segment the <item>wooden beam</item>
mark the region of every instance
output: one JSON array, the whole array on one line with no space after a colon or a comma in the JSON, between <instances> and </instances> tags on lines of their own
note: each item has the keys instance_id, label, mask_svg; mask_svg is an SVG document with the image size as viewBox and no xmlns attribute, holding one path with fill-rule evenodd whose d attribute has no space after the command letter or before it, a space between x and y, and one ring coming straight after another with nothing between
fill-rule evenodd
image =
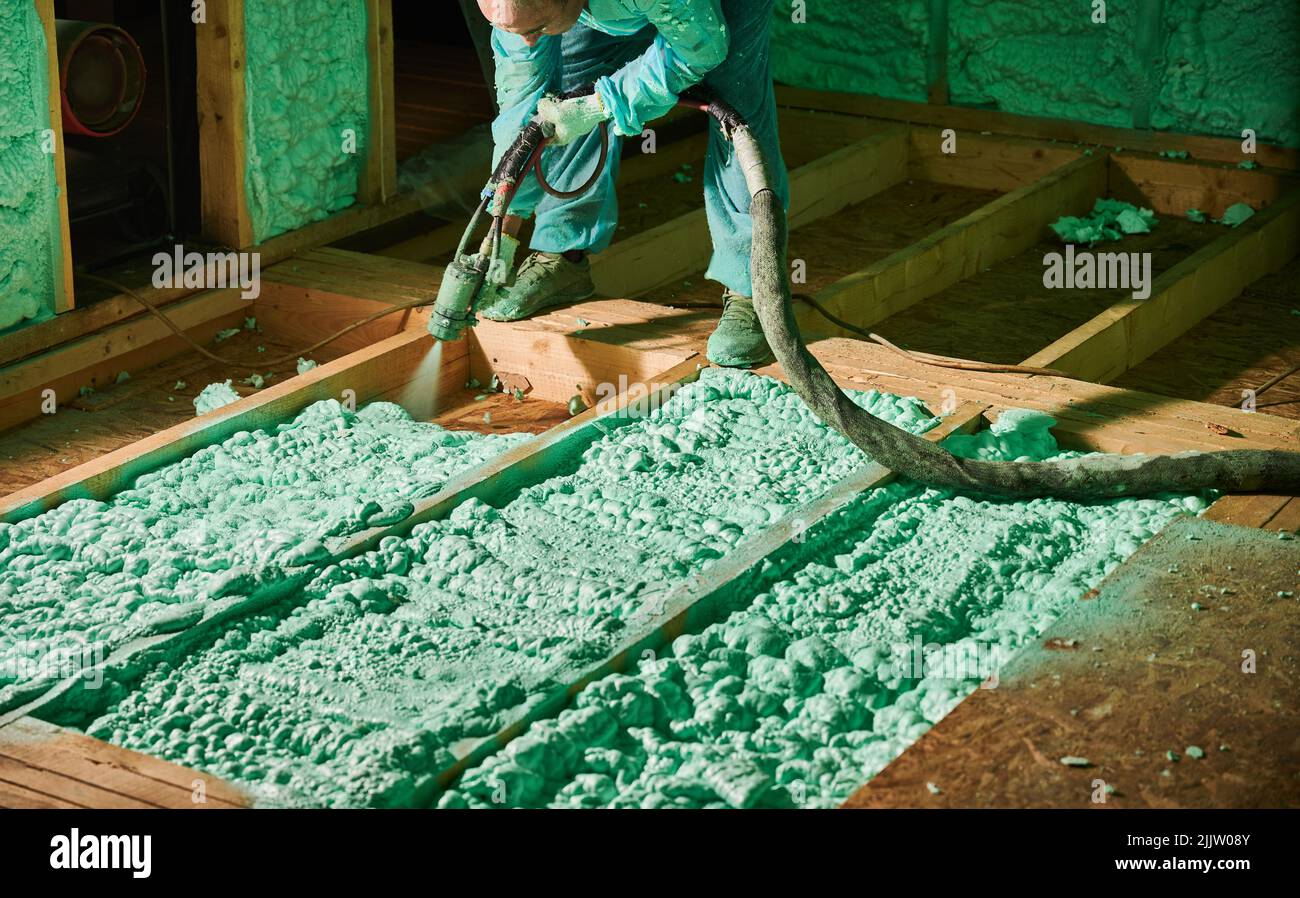
<instances>
[{"instance_id":1,"label":"wooden beam","mask_svg":"<svg viewBox=\"0 0 1300 898\"><path fill-rule=\"evenodd\" d=\"M1202 136L1167 132L1155 132L1090 124L1076 120L1029 116L979 108L933 105L866 95L777 86L777 100L782 106L864 116L930 126L947 127L1114 148L1121 147L1155 153L1165 150L1189 151L1193 158L1235 163L1251 158L1264 166L1300 171L1300 150L1261 143L1253 157L1242 154L1241 139Z\"/></svg>"},{"instance_id":2,"label":"wooden beam","mask_svg":"<svg viewBox=\"0 0 1300 898\"><path fill-rule=\"evenodd\" d=\"M264 272L262 290L253 310L262 326L274 332L293 335L296 343L305 347L330 336L376 312L415 301L434 302L443 272L443 268L330 248L307 251ZM430 309L419 308L384 316L331 343L335 350L351 352L407 330L425 331Z\"/></svg>"},{"instance_id":3,"label":"wooden beam","mask_svg":"<svg viewBox=\"0 0 1300 898\"><path fill-rule=\"evenodd\" d=\"M245 75L246 57L243 0L211 0L207 4L207 22L196 25L200 170L204 236L234 249L253 245L252 221L245 188L246 148L246 96Z\"/></svg>"},{"instance_id":4,"label":"wooden beam","mask_svg":"<svg viewBox=\"0 0 1300 898\"><path fill-rule=\"evenodd\" d=\"M394 64L394 42L392 0L366 0L368 21L367 40L369 86L369 134L366 146L366 157L357 200L367 204L383 204L397 194L397 173Z\"/></svg>"},{"instance_id":5,"label":"wooden beam","mask_svg":"<svg viewBox=\"0 0 1300 898\"><path fill-rule=\"evenodd\" d=\"M525 377L532 388L531 396L563 404L576 395L588 397L622 391L630 385L655 383L659 374L698 353L702 356L708 330L697 327L698 317L654 305L609 299L571 306L528 321L503 323L483 321L472 332L470 355L472 376L486 384L494 374L508 380L510 376Z\"/></svg>"},{"instance_id":6,"label":"wooden beam","mask_svg":"<svg viewBox=\"0 0 1300 898\"><path fill-rule=\"evenodd\" d=\"M1080 157L1030 184L1005 195L965 217L933 233L913 245L848 276L819 292L814 299L837 317L864 329L1033 246L1043 235L1048 225L1063 214L1086 214L1097 197L1105 195L1107 166L1104 154ZM796 305L797 318L804 331L837 336L853 336L852 332L829 323L806 305Z\"/></svg>"},{"instance_id":7,"label":"wooden beam","mask_svg":"<svg viewBox=\"0 0 1300 898\"><path fill-rule=\"evenodd\" d=\"M77 396L80 387L103 384L106 373L113 378L120 371L154 364L180 352L185 347L160 320L151 316L134 320L0 370L0 430L42 414L42 390L53 389L60 403ZM169 308L167 313L178 327L200 341L209 340L219 330L233 322L242 323L241 315L251 306L251 300L242 298L238 289L225 289L199 295Z\"/></svg>"},{"instance_id":8,"label":"wooden beam","mask_svg":"<svg viewBox=\"0 0 1300 898\"><path fill-rule=\"evenodd\" d=\"M955 136L955 153L945 153L944 127L926 127L912 126L910 130L911 152L908 174L913 178L970 188L1008 192L1028 186L1084 154L1082 150L1068 146L1047 144L1022 138L958 131Z\"/></svg>"},{"instance_id":9,"label":"wooden beam","mask_svg":"<svg viewBox=\"0 0 1300 898\"><path fill-rule=\"evenodd\" d=\"M1231 205L1244 202L1258 211L1291 190L1300 187L1300 181L1293 174L1263 170L1243 170L1233 165L1192 160L1170 160L1147 155L1140 156L1125 152L1112 155L1110 159L1109 196L1152 209L1159 214L1181 217L1190 209L1197 209L1217 219Z\"/></svg>"},{"instance_id":10,"label":"wooden beam","mask_svg":"<svg viewBox=\"0 0 1300 898\"><path fill-rule=\"evenodd\" d=\"M94 807L140 806L185 809L228 809L248 806L251 800L241 790L215 777L119 747L26 716L0 728L0 761L21 769L34 790L58 802ZM0 795L0 806L10 806Z\"/></svg>"},{"instance_id":11,"label":"wooden beam","mask_svg":"<svg viewBox=\"0 0 1300 898\"><path fill-rule=\"evenodd\" d=\"M1282 267L1300 248L1300 191L1295 191L1179 263L1155 280L1149 299L1129 299L1116 304L1026 360L1025 365L1055 368L1085 380L1106 383L1143 361L1236 297L1249 283Z\"/></svg>"},{"instance_id":12,"label":"wooden beam","mask_svg":"<svg viewBox=\"0 0 1300 898\"><path fill-rule=\"evenodd\" d=\"M50 125L54 142L54 167L57 187L58 241L58 256L52 263L55 280L53 308L56 314L69 311L75 307L75 290L73 278L73 263L70 233L66 161L62 120L62 92L53 0L35 0L37 11L41 18L45 37L49 88L47 96Z\"/></svg>"},{"instance_id":13,"label":"wooden beam","mask_svg":"<svg viewBox=\"0 0 1300 898\"><path fill-rule=\"evenodd\" d=\"M999 374L938 368L901 358L883 347L862 341L834 338L811 343L810 350L844 389L871 390L916 397L936 408L953 401L970 401L988 405L994 418L1009 409L1022 408L1042 411L1058 421L1052 431L1062 448L1119 453L1171 453L1189 450L1215 450L1239 448L1281 448L1300 452L1300 427L1295 420L1235 408L1177 399L1067 378ZM779 373L775 365L758 373ZM1209 425L1216 425L1228 431L1226 435Z\"/></svg>"},{"instance_id":14,"label":"wooden beam","mask_svg":"<svg viewBox=\"0 0 1300 898\"><path fill-rule=\"evenodd\" d=\"M907 175L908 143L906 129L891 128L831 153L790 173L791 203L789 218L792 229L827 216L901 182ZM705 269L713 251L705 210L700 209L614 245L592 258L592 274L598 294L629 298Z\"/></svg>"}]
</instances>

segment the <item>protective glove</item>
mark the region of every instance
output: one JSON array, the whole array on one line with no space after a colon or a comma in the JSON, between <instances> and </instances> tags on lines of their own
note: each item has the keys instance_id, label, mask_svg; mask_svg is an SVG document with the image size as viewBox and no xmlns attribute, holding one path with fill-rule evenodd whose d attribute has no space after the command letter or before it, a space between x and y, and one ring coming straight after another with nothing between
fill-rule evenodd
<instances>
[{"instance_id":1,"label":"protective glove","mask_svg":"<svg viewBox=\"0 0 1300 898\"><path fill-rule=\"evenodd\" d=\"M498 257L489 269L486 278L487 284L499 286L508 284L514 272L515 259L520 242L514 237L506 233L502 233L498 249ZM486 256L491 250L491 234L484 238L479 251Z\"/></svg>"},{"instance_id":2,"label":"protective glove","mask_svg":"<svg viewBox=\"0 0 1300 898\"><path fill-rule=\"evenodd\" d=\"M555 132L552 142L554 145L563 146L583 137L611 117L597 93L572 99L563 99L553 96L544 97L539 103L538 114L542 120L554 126Z\"/></svg>"}]
</instances>

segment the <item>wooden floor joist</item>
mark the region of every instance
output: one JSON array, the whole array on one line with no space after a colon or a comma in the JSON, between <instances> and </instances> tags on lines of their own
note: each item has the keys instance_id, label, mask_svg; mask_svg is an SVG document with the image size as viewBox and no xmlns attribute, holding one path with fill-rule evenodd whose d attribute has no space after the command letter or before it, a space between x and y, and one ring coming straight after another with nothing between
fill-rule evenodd
<instances>
[{"instance_id":1,"label":"wooden floor joist","mask_svg":"<svg viewBox=\"0 0 1300 898\"><path fill-rule=\"evenodd\" d=\"M1300 249L1300 191L1295 191L1199 251L1154 281L1150 298L1123 301L1024 361L1025 365L1059 369L1086 380L1106 383L1155 353L1237 296L1249 283L1284 266Z\"/></svg>"},{"instance_id":2,"label":"wooden floor joist","mask_svg":"<svg viewBox=\"0 0 1300 898\"><path fill-rule=\"evenodd\" d=\"M791 228L825 217L899 182L905 177L908 155L906 128L889 128L790 172L791 207L789 212ZM615 244L592 258L592 277L598 293L613 297L631 297L706 268L713 251L705 209L701 208L682 217Z\"/></svg>"},{"instance_id":3,"label":"wooden floor joist","mask_svg":"<svg viewBox=\"0 0 1300 898\"><path fill-rule=\"evenodd\" d=\"M586 685L608 675L633 668L646 652L656 652L684 632L697 632L725 612L728 601L752 585L759 575L770 576L774 570L794 566L790 559L778 563L775 558L796 539L855 500L864 491L886 485L895 478L892 472L871 462L818 499L790 513L768 529L738 545L719 562L687 577L684 582L647 603L640 616L627 622L631 633L615 653L579 672L568 671L542 700L504 724L496 734L458 747L456 762L439 773L439 784L449 787L460 774L500 749L526 730L531 723L558 714ZM985 423L981 405L963 404L924 437L937 442L956 432L973 432Z\"/></svg>"},{"instance_id":4,"label":"wooden floor joist","mask_svg":"<svg viewBox=\"0 0 1300 898\"><path fill-rule=\"evenodd\" d=\"M1106 158L1099 154L1079 157L1027 185L1014 190L912 246L851 275L818 292L814 299L837 317L860 328L869 327L1033 245L1050 222L1065 214L1084 214L1106 189ZM813 312L799 308L800 326L827 335L849 336L852 332L819 320Z\"/></svg>"}]
</instances>

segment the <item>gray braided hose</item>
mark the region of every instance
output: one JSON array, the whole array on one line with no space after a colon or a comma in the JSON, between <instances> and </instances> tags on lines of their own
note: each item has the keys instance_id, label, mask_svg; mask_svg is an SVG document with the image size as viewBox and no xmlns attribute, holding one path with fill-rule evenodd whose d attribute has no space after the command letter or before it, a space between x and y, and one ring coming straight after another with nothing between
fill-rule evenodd
<instances>
[{"instance_id":1,"label":"gray braided hose","mask_svg":"<svg viewBox=\"0 0 1300 898\"><path fill-rule=\"evenodd\" d=\"M787 221L783 205L771 188L761 148L746 126L729 129L752 196L753 244L751 265L755 308L771 348L796 392L821 420L838 430L875 461L898 474L930 486L1011 498L1053 497L1084 502L1117 497L1213 489L1230 493L1269 492L1284 494L1300 493L1300 453L1281 450L1188 451L1170 455L1103 455L1044 462L993 462L957 458L937 444L885 423L851 402L805 345L795 320L787 271Z\"/></svg>"}]
</instances>

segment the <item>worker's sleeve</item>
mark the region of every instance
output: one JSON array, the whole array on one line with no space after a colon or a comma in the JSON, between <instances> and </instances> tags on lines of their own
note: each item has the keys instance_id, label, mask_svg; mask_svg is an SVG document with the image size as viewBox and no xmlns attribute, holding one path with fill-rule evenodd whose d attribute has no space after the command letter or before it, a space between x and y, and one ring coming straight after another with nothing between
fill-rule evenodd
<instances>
[{"instance_id":1,"label":"worker's sleeve","mask_svg":"<svg viewBox=\"0 0 1300 898\"><path fill-rule=\"evenodd\" d=\"M627 0L658 29L658 36L645 53L611 76L601 78L597 83L597 92L611 116L616 132L625 137L640 136L646 123L660 117L672 109L682 92L695 85L726 59L730 48L728 31L721 12L720 0Z\"/></svg>"},{"instance_id":2,"label":"worker's sleeve","mask_svg":"<svg viewBox=\"0 0 1300 898\"><path fill-rule=\"evenodd\" d=\"M491 42L495 60L497 101L500 111L492 126L494 146L493 169L534 115L543 96L558 89L561 72L561 37L544 35L534 46L529 46L520 36L494 28ZM541 187L534 178L524 178L509 210L511 214L526 218L532 215L542 196Z\"/></svg>"}]
</instances>

